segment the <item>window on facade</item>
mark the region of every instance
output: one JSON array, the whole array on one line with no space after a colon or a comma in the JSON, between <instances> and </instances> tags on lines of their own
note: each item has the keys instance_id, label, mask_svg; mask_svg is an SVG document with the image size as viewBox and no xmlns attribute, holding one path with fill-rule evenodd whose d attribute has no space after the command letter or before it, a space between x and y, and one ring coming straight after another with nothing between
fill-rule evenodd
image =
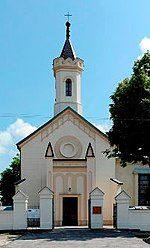
<instances>
[{"instance_id":1,"label":"window on facade","mask_svg":"<svg viewBox=\"0 0 150 248\"><path fill-rule=\"evenodd\" d=\"M66 82L66 96L72 96L72 83L71 79L67 79Z\"/></svg>"},{"instance_id":2,"label":"window on facade","mask_svg":"<svg viewBox=\"0 0 150 248\"><path fill-rule=\"evenodd\" d=\"M138 204L142 206L150 206L150 174L139 174L139 197Z\"/></svg>"}]
</instances>

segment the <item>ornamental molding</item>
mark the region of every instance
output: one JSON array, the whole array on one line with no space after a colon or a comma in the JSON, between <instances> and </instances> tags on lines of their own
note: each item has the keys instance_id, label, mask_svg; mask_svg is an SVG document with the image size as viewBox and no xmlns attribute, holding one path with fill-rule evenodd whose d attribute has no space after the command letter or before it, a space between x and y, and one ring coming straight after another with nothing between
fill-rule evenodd
<instances>
[{"instance_id":1,"label":"ornamental molding","mask_svg":"<svg viewBox=\"0 0 150 248\"><path fill-rule=\"evenodd\" d=\"M46 127L45 127L43 131L41 131L41 141L42 141L55 131L55 130L61 128L59 127L63 125L68 121L70 121L71 122L81 130L94 140L95 140L96 136L97 135L93 132L92 128L88 127L85 123L77 118L71 114L65 114L65 115L59 118L58 118L51 123Z\"/></svg>"},{"instance_id":2,"label":"ornamental molding","mask_svg":"<svg viewBox=\"0 0 150 248\"><path fill-rule=\"evenodd\" d=\"M64 136L62 137L58 140L57 141L54 147L55 151L55 154L57 158L80 158L83 150L82 144L81 144L80 140L73 136L71 136L67 135L69 136Z\"/></svg>"},{"instance_id":3,"label":"ornamental molding","mask_svg":"<svg viewBox=\"0 0 150 248\"><path fill-rule=\"evenodd\" d=\"M83 71L84 63L83 65L84 61L78 58L77 58L74 60L73 60L70 58L65 59L61 57L59 58L57 58L53 60L53 65L54 75L55 77L56 71L62 70L66 70L64 69L69 70L67 69L76 70Z\"/></svg>"}]
</instances>

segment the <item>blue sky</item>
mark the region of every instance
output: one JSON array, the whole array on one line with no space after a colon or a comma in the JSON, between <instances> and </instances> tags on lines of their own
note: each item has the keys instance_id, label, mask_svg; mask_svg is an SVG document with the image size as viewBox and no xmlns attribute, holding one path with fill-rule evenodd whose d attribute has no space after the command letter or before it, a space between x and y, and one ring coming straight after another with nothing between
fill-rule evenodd
<instances>
[{"instance_id":1,"label":"blue sky","mask_svg":"<svg viewBox=\"0 0 150 248\"><path fill-rule=\"evenodd\" d=\"M64 16L68 11L73 15L70 19L71 23L71 41L77 56L85 60L85 66L82 79L82 101L84 117L104 130L108 130L111 124L109 117L109 111L110 97L120 81L126 77L131 75L134 61L145 51L150 48L150 0L85 0L0 0L0 102L0 172L8 166L12 158L17 152L15 144L17 142L48 120L53 116L53 108L55 96L54 87L54 79L52 69L52 63L54 58L59 56L65 40L65 27L66 17Z\"/></svg>"}]
</instances>

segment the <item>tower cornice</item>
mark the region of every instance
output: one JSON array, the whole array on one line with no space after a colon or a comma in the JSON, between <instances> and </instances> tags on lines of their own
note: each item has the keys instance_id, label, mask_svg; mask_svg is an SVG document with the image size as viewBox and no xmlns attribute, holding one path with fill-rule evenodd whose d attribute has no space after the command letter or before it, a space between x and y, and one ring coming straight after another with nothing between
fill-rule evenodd
<instances>
[{"instance_id":1,"label":"tower cornice","mask_svg":"<svg viewBox=\"0 0 150 248\"><path fill-rule=\"evenodd\" d=\"M65 59L61 57L57 57L59 58L55 58L53 61L53 65L54 77L56 74L56 70L57 72L61 70L62 70L66 71L64 70L69 70L82 72L84 67L84 61L82 59L78 58L77 58L74 60L73 60L70 58Z\"/></svg>"}]
</instances>

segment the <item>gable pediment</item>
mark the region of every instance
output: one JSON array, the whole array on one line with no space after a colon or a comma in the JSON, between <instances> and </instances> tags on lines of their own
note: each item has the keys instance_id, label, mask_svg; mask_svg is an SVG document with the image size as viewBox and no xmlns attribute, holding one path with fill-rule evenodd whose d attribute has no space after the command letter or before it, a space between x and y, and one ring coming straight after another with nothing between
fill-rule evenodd
<instances>
[{"instance_id":1,"label":"gable pediment","mask_svg":"<svg viewBox=\"0 0 150 248\"><path fill-rule=\"evenodd\" d=\"M49 195L53 195L54 193L51 189L46 186L45 187L41 189L38 193L40 193L38 194L42 196Z\"/></svg>"},{"instance_id":2,"label":"gable pediment","mask_svg":"<svg viewBox=\"0 0 150 248\"><path fill-rule=\"evenodd\" d=\"M96 134L97 134L106 142L108 142L107 136L98 129L93 125L76 112L69 107L68 107L56 116L42 126L24 139L17 144L17 146L20 150L21 146L22 146L28 142L36 136L40 134L41 136L41 141L48 137L48 136L67 122L69 122L73 123L73 125L77 127L85 133L90 137L94 139L96 138Z\"/></svg>"},{"instance_id":3,"label":"gable pediment","mask_svg":"<svg viewBox=\"0 0 150 248\"><path fill-rule=\"evenodd\" d=\"M100 189L97 187L90 192L90 196L103 196L104 194L104 192Z\"/></svg>"},{"instance_id":4,"label":"gable pediment","mask_svg":"<svg viewBox=\"0 0 150 248\"><path fill-rule=\"evenodd\" d=\"M28 196L25 194L20 190L19 189L13 197L13 200L24 200L28 199Z\"/></svg>"},{"instance_id":5,"label":"gable pediment","mask_svg":"<svg viewBox=\"0 0 150 248\"><path fill-rule=\"evenodd\" d=\"M107 142L108 142L107 136L81 116L74 111L69 107L65 111L61 111L63 112L59 114L59 115L55 120L55 121L51 123L52 124L46 127L41 133L41 138L42 140L46 138L57 129L59 128L67 122L71 122L73 125L77 127L85 133L90 137L94 139L96 138L96 134L98 134L101 138Z\"/></svg>"},{"instance_id":6,"label":"gable pediment","mask_svg":"<svg viewBox=\"0 0 150 248\"><path fill-rule=\"evenodd\" d=\"M129 200L131 198L124 190L120 192L115 198L117 200Z\"/></svg>"},{"instance_id":7,"label":"gable pediment","mask_svg":"<svg viewBox=\"0 0 150 248\"><path fill-rule=\"evenodd\" d=\"M64 113L63 114L54 120L56 121L50 124L52 125L47 126L47 128L41 132L41 140L43 140L48 137L51 133L55 132L56 129L58 129L65 124L65 123L70 122L75 126L77 127L85 133L89 135L91 138L95 139L95 132L82 120L77 116L73 114L69 111L68 111Z\"/></svg>"}]
</instances>

